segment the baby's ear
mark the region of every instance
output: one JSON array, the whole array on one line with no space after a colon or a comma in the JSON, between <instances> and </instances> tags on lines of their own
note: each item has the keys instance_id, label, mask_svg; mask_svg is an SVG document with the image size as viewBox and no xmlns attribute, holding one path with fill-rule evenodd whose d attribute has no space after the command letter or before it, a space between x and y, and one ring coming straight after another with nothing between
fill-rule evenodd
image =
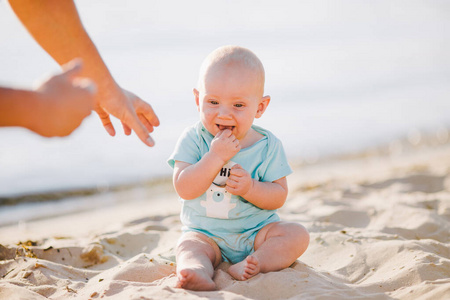
<instances>
[{"instance_id":1,"label":"baby's ear","mask_svg":"<svg viewBox=\"0 0 450 300\"><path fill-rule=\"evenodd\" d=\"M262 97L258 105L258 110L257 110L255 118L260 118L263 114L267 108L269 104L271 99L270 96L266 96Z\"/></svg>"},{"instance_id":2,"label":"baby's ear","mask_svg":"<svg viewBox=\"0 0 450 300\"><path fill-rule=\"evenodd\" d=\"M195 95L195 100L198 110L200 109L199 104L199 92L195 87L193 90L194 97Z\"/></svg>"}]
</instances>

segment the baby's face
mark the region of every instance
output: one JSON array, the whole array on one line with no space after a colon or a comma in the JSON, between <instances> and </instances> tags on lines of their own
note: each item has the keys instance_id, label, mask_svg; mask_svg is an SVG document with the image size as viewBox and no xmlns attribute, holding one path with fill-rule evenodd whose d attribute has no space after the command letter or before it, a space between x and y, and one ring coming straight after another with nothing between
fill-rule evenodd
<instances>
[{"instance_id":1,"label":"baby's face","mask_svg":"<svg viewBox=\"0 0 450 300\"><path fill-rule=\"evenodd\" d=\"M260 113L263 89L259 78L255 72L241 66L233 66L217 66L206 75L203 86L194 91L203 126L214 136L219 132L226 129L230 129L237 139L241 140L245 138L253 122L255 117L260 117L263 111Z\"/></svg>"}]
</instances>

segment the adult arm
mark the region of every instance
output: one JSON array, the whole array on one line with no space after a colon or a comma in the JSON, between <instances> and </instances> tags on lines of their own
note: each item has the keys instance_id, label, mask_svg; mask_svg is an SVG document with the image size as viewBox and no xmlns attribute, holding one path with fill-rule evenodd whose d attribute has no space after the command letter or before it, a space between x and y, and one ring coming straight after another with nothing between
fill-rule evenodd
<instances>
[{"instance_id":1,"label":"adult arm","mask_svg":"<svg viewBox=\"0 0 450 300\"><path fill-rule=\"evenodd\" d=\"M95 88L92 82L86 80L82 81L78 81L74 79L82 69L81 63L73 62L62 68L66 70L61 74L52 77L45 81L36 90L26 90L0 87L0 126L18 126L26 128L45 137L62 136L66 136L73 132L81 123L83 119L91 113L94 105L94 94Z\"/></svg>"},{"instance_id":2,"label":"adult arm","mask_svg":"<svg viewBox=\"0 0 450 300\"><path fill-rule=\"evenodd\" d=\"M80 76L89 78L94 81L97 87L97 93L95 97L95 109L108 133L114 137L115 130L110 120L110 114L120 119L124 128L125 134L129 135L133 129L142 141L149 146L155 145L149 133L153 131L153 126L159 126L159 121L151 106L147 103L132 93L123 89L116 83L94 44L83 27L73 0L9 0L10 5L17 16L39 45L61 65L65 64L75 58L82 58L84 65L83 71Z\"/></svg>"}]
</instances>

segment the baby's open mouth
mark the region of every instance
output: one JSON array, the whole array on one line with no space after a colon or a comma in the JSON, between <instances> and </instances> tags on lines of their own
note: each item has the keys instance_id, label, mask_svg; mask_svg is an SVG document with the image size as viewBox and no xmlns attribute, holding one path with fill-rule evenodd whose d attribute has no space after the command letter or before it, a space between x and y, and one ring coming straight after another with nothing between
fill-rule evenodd
<instances>
[{"instance_id":1,"label":"baby's open mouth","mask_svg":"<svg viewBox=\"0 0 450 300\"><path fill-rule=\"evenodd\" d=\"M226 129L228 129L232 131L235 127L236 126L228 126L216 124L216 125L220 131L222 131Z\"/></svg>"}]
</instances>

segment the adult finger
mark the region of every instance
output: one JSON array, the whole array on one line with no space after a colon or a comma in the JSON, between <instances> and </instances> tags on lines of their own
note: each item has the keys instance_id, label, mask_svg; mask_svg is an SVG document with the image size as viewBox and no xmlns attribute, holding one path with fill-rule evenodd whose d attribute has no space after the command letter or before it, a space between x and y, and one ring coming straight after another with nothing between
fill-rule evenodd
<instances>
[{"instance_id":1,"label":"adult finger","mask_svg":"<svg viewBox=\"0 0 450 300\"><path fill-rule=\"evenodd\" d=\"M113 125L111 122L109 115L102 109L98 107L95 110L99 116L104 127L110 136L115 136L115 132L116 133Z\"/></svg>"},{"instance_id":2,"label":"adult finger","mask_svg":"<svg viewBox=\"0 0 450 300\"><path fill-rule=\"evenodd\" d=\"M127 125L123 122L120 123L122 123L123 131L124 129L124 134L128 136L131 135L132 131L132 129Z\"/></svg>"},{"instance_id":3,"label":"adult finger","mask_svg":"<svg viewBox=\"0 0 450 300\"><path fill-rule=\"evenodd\" d=\"M125 117L123 121L123 122L133 130L142 142L151 147L154 146L155 142L154 141L149 134L149 132L145 126L141 123L138 117L134 111L129 109L127 109L125 113Z\"/></svg>"},{"instance_id":4,"label":"adult finger","mask_svg":"<svg viewBox=\"0 0 450 300\"><path fill-rule=\"evenodd\" d=\"M59 75L70 77L68 78L73 78L77 76L81 71L83 66L82 61L81 59L77 58L76 58L63 65L62 68L63 72Z\"/></svg>"},{"instance_id":5,"label":"adult finger","mask_svg":"<svg viewBox=\"0 0 450 300\"><path fill-rule=\"evenodd\" d=\"M98 91L94 82L88 78L80 77L73 79L73 85L85 90L91 94L92 95L93 95Z\"/></svg>"},{"instance_id":6,"label":"adult finger","mask_svg":"<svg viewBox=\"0 0 450 300\"><path fill-rule=\"evenodd\" d=\"M138 114L138 117L141 122L147 129L150 133L154 131L153 125L148 121L148 119L144 118L146 117L140 114Z\"/></svg>"},{"instance_id":7,"label":"adult finger","mask_svg":"<svg viewBox=\"0 0 450 300\"><path fill-rule=\"evenodd\" d=\"M159 126L160 123L158 118L151 105L144 101L140 98L134 94L126 90L123 90L130 100L132 98L132 103L134 110L127 110L126 114L127 113L130 118L131 124L130 122L126 122L135 132L138 137L147 145L151 147L155 144L152 138L148 133L153 131L153 126Z\"/></svg>"},{"instance_id":8,"label":"adult finger","mask_svg":"<svg viewBox=\"0 0 450 300\"><path fill-rule=\"evenodd\" d=\"M134 103L137 103L135 108L138 115L143 117L146 121L147 122L142 122L145 126L145 123L149 123L152 127L156 127L160 125L160 123L159 119L153 109L151 105L148 103L139 98L139 97L135 96L136 98Z\"/></svg>"}]
</instances>

